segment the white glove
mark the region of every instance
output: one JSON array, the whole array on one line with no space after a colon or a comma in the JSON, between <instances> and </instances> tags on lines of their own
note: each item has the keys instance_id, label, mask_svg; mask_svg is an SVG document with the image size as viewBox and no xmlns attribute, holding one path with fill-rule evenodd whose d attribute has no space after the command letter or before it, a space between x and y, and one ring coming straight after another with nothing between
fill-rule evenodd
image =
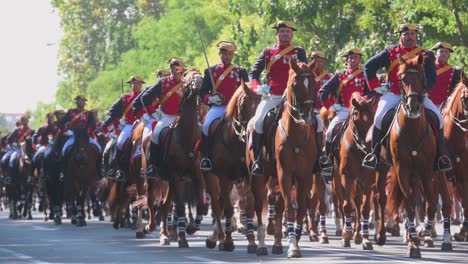
<instances>
[{"instance_id":1,"label":"white glove","mask_svg":"<svg viewBox=\"0 0 468 264\"><path fill-rule=\"evenodd\" d=\"M388 85L389 84L384 84L380 86L375 89L376 92L383 95L384 94L388 93L390 89Z\"/></svg>"},{"instance_id":2,"label":"white glove","mask_svg":"<svg viewBox=\"0 0 468 264\"><path fill-rule=\"evenodd\" d=\"M73 136L74 134L72 130L67 130L65 133L66 136Z\"/></svg>"},{"instance_id":3,"label":"white glove","mask_svg":"<svg viewBox=\"0 0 468 264\"><path fill-rule=\"evenodd\" d=\"M217 94L210 96L208 99L208 103L212 105L221 105L223 100L221 96L218 94Z\"/></svg>"},{"instance_id":4,"label":"white glove","mask_svg":"<svg viewBox=\"0 0 468 264\"><path fill-rule=\"evenodd\" d=\"M15 150L19 147L17 142L14 142L11 147L11 148Z\"/></svg>"},{"instance_id":5,"label":"white glove","mask_svg":"<svg viewBox=\"0 0 468 264\"><path fill-rule=\"evenodd\" d=\"M340 105L342 104L333 104L332 106L335 112L338 112L342 110L344 108Z\"/></svg>"},{"instance_id":6,"label":"white glove","mask_svg":"<svg viewBox=\"0 0 468 264\"><path fill-rule=\"evenodd\" d=\"M124 119L120 119L119 122L119 129L122 130L123 130L124 126L125 128L126 122Z\"/></svg>"},{"instance_id":7,"label":"white glove","mask_svg":"<svg viewBox=\"0 0 468 264\"><path fill-rule=\"evenodd\" d=\"M256 93L262 96L267 96L269 94L270 90L270 86L266 84L264 84L260 86L257 86L256 92L258 92Z\"/></svg>"},{"instance_id":8,"label":"white glove","mask_svg":"<svg viewBox=\"0 0 468 264\"><path fill-rule=\"evenodd\" d=\"M53 137L49 138L48 141L49 145L51 145L55 142L54 141Z\"/></svg>"},{"instance_id":9,"label":"white glove","mask_svg":"<svg viewBox=\"0 0 468 264\"><path fill-rule=\"evenodd\" d=\"M163 113L161 109L157 109L152 115L153 118L157 121L161 120L163 116Z\"/></svg>"},{"instance_id":10,"label":"white glove","mask_svg":"<svg viewBox=\"0 0 468 264\"><path fill-rule=\"evenodd\" d=\"M141 118L141 121L145 124L146 124L150 121L151 117L146 113L145 112Z\"/></svg>"}]
</instances>

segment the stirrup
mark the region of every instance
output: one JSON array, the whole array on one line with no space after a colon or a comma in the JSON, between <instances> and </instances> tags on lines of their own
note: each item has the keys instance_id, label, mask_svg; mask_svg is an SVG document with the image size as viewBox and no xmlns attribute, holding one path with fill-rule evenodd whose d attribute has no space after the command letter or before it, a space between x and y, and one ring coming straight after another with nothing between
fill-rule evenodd
<instances>
[{"instance_id":1,"label":"stirrup","mask_svg":"<svg viewBox=\"0 0 468 264\"><path fill-rule=\"evenodd\" d=\"M212 165L211 161L208 157L204 157L204 159L203 157L200 163L200 169L203 171L211 171L212 169Z\"/></svg>"},{"instance_id":2,"label":"stirrup","mask_svg":"<svg viewBox=\"0 0 468 264\"><path fill-rule=\"evenodd\" d=\"M254 161L254 163L252 165L251 174L254 176L263 176L264 174L263 166L262 165L260 161Z\"/></svg>"},{"instance_id":3,"label":"stirrup","mask_svg":"<svg viewBox=\"0 0 468 264\"><path fill-rule=\"evenodd\" d=\"M451 161L446 155L443 155L439 157L437 164L437 170L441 172L446 172L452 170L452 166Z\"/></svg>"},{"instance_id":4,"label":"stirrup","mask_svg":"<svg viewBox=\"0 0 468 264\"><path fill-rule=\"evenodd\" d=\"M123 171L119 169L118 169L115 174L115 181L119 181L120 182L125 181L125 176Z\"/></svg>"},{"instance_id":5,"label":"stirrup","mask_svg":"<svg viewBox=\"0 0 468 264\"><path fill-rule=\"evenodd\" d=\"M376 170L378 166L377 156L376 155L372 153L368 153L364 158L362 164L362 166L368 168Z\"/></svg>"},{"instance_id":6,"label":"stirrup","mask_svg":"<svg viewBox=\"0 0 468 264\"><path fill-rule=\"evenodd\" d=\"M156 178L160 177L158 169L155 165L149 165L147 171L146 176L149 178Z\"/></svg>"}]
</instances>

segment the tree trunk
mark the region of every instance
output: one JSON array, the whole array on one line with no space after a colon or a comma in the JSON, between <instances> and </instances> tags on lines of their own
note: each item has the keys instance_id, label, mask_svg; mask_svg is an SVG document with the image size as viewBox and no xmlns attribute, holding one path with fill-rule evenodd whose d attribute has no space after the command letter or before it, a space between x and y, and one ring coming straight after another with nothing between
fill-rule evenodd
<instances>
[{"instance_id":1,"label":"tree trunk","mask_svg":"<svg viewBox=\"0 0 468 264\"><path fill-rule=\"evenodd\" d=\"M465 45L466 45L463 29L463 26L459 16L459 12L457 7L456 4L456 0L451 0L452 6L452 10L455 17L458 29L460 33L460 39L462 44Z\"/></svg>"}]
</instances>

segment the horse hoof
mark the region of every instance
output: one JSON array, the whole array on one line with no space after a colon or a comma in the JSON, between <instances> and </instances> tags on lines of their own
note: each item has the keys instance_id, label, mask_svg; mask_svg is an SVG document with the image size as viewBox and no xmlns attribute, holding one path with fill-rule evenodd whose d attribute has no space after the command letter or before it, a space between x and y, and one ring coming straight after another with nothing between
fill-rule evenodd
<instances>
[{"instance_id":1,"label":"horse hoof","mask_svg":"<svg viewBox=\"0 0 468 264\"><path fill-rule=\"evenodd\" d=\"M351 247L351 243L349 239L342 239L341 244L342 242L342 246L346 248L347 247Z\"/></svg>"},{"instance_id":2,"label":"horse hoof","mask_svg":"<svg viewBox=\"0 0 468 264\"><path fill-rule=\"evenodd\" d=\"M377 245L382 246L386 243L386 235L384 235L377 234L376 233L375 240L377 244Z\"/></svg>"},{"instance_id":3,"label":"horse hoof","mask_svg":"<svg viewBox=\"0 0 468 264\"><path fill-rule=\"evenodd\" d=\"M206 247L212 249L216 247L216 241L210 239L206 239Z\"/></svg>"},{"instance_id":4,"label":"horse hoof","mask_svg":"<svg viewBox=\"0 0 468 264\"><path fill-rule=\"evenodd\" d=\"M363 246L363 250L373 250L373 247L371 242L369 241L366 242L361 245Z\"/></svg>"},{"instance_id":5,"label":"horse hoof","mask_svg":"<svg viewBox=\"0 0 468 264\"><path fill-rule=\"evenodd\" d=\"M277 254L275 255L283 254L283 247L281 246L277 246L273 245L272 250L272 254Z\"/></svg>"},{"instance_id":6,"label":"horse hoof","mask_svg":"<svg viewBox=\"0 0 468 264\"><path fill-rule=\"evenodd\" d=\"M433 240L424 240L424 247L429 248L434 248L434 244Z\"/></svg>"},{"instance_id":7,"label":"horse hoof","mask_svg":"<svg viewBox=\"0 0 468 264\"><path fill-rule=\"evenodd\" d=\"M136 232L136 239L141 239L145 238L145 233L143 232Z\"/></svg>"},{"instance_id":8,"label":"horse hoof","mask_svg":"<svg viewBox=\"0 0 468 264\"><path fill-rule=\"evenodd\" d=\"M61 218L55 218L54 220L54 224L57 225L61 225L62 223Z\"/></svg>"},{"instance_id":9,"label":"horse hoof","mask_svg":"<svg viewBox=\"0 0 468 264\"><path fill-rule=\"evenodd\" d=\"M166 246L170 245L170 241L169 238L165 237L161 237L160 240L160 245L165 246Z\"/></svg>"},{"instance_id":10,"label":"horse hoof","mask_svg":"<svg viewBox=\"0 0 468 264\"><path fill-rule=\"evenodd\" d=\"M178 241L178 247L181 248L189 248L188 242L186 241Z\"/></svg>"},{"instance_id":11,"label":"horse hoof","mask_svg":"<svg viewBox=\"0 0 468 264\"><path fill-rule=\"evenodd\" d=\"M231 242L228 242L224 241L219 243L219 248L218 246L219 251L223 251L232 252L235 248L234 244L231 240Z\"/></svg>"},{"instance_id":12,"label":"horse hoof","mask_svg":"<svg viewBox=\"0 0 468 264\"><path fill-rule=\"evenodd\" d=\"M357 245L363 244L362 243L363 239L361 235L356 235L354 239L354 243Z\"/></svg>"},{"instance_id":13,"label":"horse hoof","mask_svg":"<svg viewBox=\"0 0 468 264\"><path fill-rule=\"evenodd\" d=\"M43 218L43 219L46 223L49 219L47 216Z\"/></svg>"},{"instance_id":14,"label":"horse hoof","mask_svg":"<svg viewBox=\"0 0 468 264\"><path fill-rule=\"evenodd\" d=\"M267 225L267 234L270 235L275 235L275 230L274 223L270 221L269 221Z\"/></svg>"},{"instance_id":15,"label":"horse hoof","mask_svg":"<svg viewBox=\"0 0 468 264\"><path fill-rule=\"evenodd\" d=\"M327 237L320 237L319 239L319 243L322 244L329 244L329 238Z\"/></svg>"},{"instance_id":16,"label":"horse hoof","mask_svg":"<svg viewBox=\"0 0 468 264\"><path fill-rule=\"evenodd\" d=\"M99 217L99 221L104 221L105 220L103 215L100 215Z\"/></svg>"},{"instance_id":17,"label":"horse hoof","mask_svg":"<svg viewBox=\"0 0 468 264\"><path fill-rule=\"evenodd\" d=\"M71 219L71 224L74 224L74 226L77 222L78 221L74 218Z\"/></svg>"},{"instance_id":18,"label":"horse hoof","mask_svg":"<svg viewBox=\"0 0 468 264\"><path fill-rule=\"evenodd\" d=\"M288 258L298 258L302 257L301 252L300 250L288 250Z\"/></svg>"},{"instance_id":19,"label":"horse hoof","mask_svg":"<svg viewBox=\"0 0 468 264\"><path fill-rule=\"evenodd\" d=\"M336 230L335 235L338 236L342 236L342 230Z\"/></svg>"},{"instance_id":20,"label":"horse hoof","mask_svg":"<svg viewBox=\"0 0 468 264\"><path fill-rule=\"evenodd\" d=\"M268 251L266 247L260 247L262 248L258 248L256 254L258 256L266 256L268 255Z\"/></svg>"},{"instance_id":21,"label":"horse hoof","mask_svg":"<svg viewBox=\"0 0 468 264\"><path fill-rule=\"evenodd\" d=\"M418 248L410 248L409 251L409 257L412 258L421 258L421 256L420 249Z\"/></svg>"},{"instance_id":22,"label":"horse hoof","mask_svg":"<svg viewBox=\"0 0 468 264\"><path fill-rule=\"evenodd\" d=\"M251 254L256 253L257 253L258 256L258 246L255 244L251 244L253 245L248 245L247 249L247 253Z\"/></svg>"},{"instance_id":23,"label":"horse hoof","mask_svg":"<svg viewBox=\"0 0 468 264\"><path fill-rule=\"evenodd\" d=\"M83 218L83 220L78 220L76 224L77 227L82 227L86 226L86 222Z\"/></svg>"},{"instance_id":24,"label":"horse hoof","mask_svg":"<svg viewBox=\"0 0 468 264\"><path fill-rule=\"evenodd\" d=\"M196 233L199 229L200 231L200 228L195 226L196 225L191 225L193 224L189 225L186 229L186 233L189 235L192 235Z\"/></svg>"},{"instance_id":25,"label":"horse hoof","mask_svg":"<svg viewBox=\"0 0 468 264\"><path fill-rule=\"evenodd\" d=\"M452 243L448 242L450 243L442 243L441 251L448 252L453 251Z\"/></svg>"},{"instance_id":26,"label":"horse hoof","mask_svg":"<svg viewBox=\"0 0 468 264\"><path fill-rule=\"evenodd\" d=\"M317 235L315 234L313 235L309 235L309 238L310 242L315 242L319 241L319 239Z\"/></svg>"},{"instance_id":27,"label":"horse hoof","mask_svg":"<svg viewBox=\"0 0 468 264\"><path fill-rule=\"evenodd\" d=\"M137 228L137 227L136 223L131 223L129 226L130 229L132 230L136 230Z\"/></svg>"},{"instance_id":28,"label":"horse hoof","mask_svg":"<svg viewBox=\"0 0 468 264\"><path fill-rule=\"evenodd\" d=\"M455 233L453 237L457 242L463 242L465 240L465 236L463 232L462 234L460 233Z\"/></svg>"},{"instance_id":29,"label":"horse hoof","mask_svg":"<svg viewBox=\"0 0 468 264\"><path fill-rule=\"evenodd\" d=\"M118 221L114 221L113 226L114 229L118 230L119 228L119 222Z\"/></svg>"}]
</instances>

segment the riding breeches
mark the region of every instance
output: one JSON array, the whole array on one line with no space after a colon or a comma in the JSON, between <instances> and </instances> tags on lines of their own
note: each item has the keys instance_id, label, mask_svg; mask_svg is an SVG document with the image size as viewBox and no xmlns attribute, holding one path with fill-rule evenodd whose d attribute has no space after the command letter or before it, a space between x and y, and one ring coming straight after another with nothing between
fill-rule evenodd
<instances>
[{"instance_id":1,"label":"riding breeches","mask_svg":"<svg viewBox=\"0 0 468 264\"><path fill-rule=\"evenodd\" d=\"M254 122L254 130L258 133L262 134L264 133L263 128L263 122L265 117L268 112L269 111L277 106L281 103L283 96L279 95L272 95L270 96L262 99L256 110L256 112L253 118L252 117L252 122Z\"/></svg>"},{"instance_id":2,"label":"riding breeches","mask_svg":"<svg viewBox=\"0 0 468 264\"><path fill-rule=\"evenodd\" d=\"M20 157L22 153L20 148L17 149L12 152L9 162L9 166L12 168L14 167L16 159Z\"/></svg>"},{"instance_id":3,"label":"riding breeches","mask_svg":"<svg viewBox=\"0 0 468 264\"><path fill-rule=\"evenodd\" d=\"M40 154L45 153L47 149L47 147L43 145L44 146L42 146L38 149L37 150L32 159L33 162L36 162L37 158Z\"/></svg>"},{"instance_id":4,"label":"riding breeches","mask_svg":"<svg viewBox=\"0 0 468 264\"><path fill-rule=\"evenodd\" d=\"M350 113L350 109L346 107L344 107L339 111L338 111L336 115L332 120L330 123L326 133L326 141L328 142L332 142L333 138L333 132L334 128L337 124L345 122L347 118L348 118Z\"/></svg>"},{"instance_id":5,"label":"riding breeches","mask_svg":"<svg viewBox=\"0 0 468 264\"><path fill-rule=\"evenodd\" d=\"M314 111L317 121L317 130L316 132L318 133L323 132L324 124L324 123L320 115L320 110L318 109L314 109Z\"/></svg>"},{"instance_id":6,"label":"riding breeches","mask_svg":"<svg viewBox=\"0 0 468 264\"><path fill-rule=\"evenodd\" d=\"M147 134L151 134L153 129L152 130L152 125L155 120L152 118L150 118L147 123L146 122L144 126L142 138L147 138L145 137L149 135Z\"/></svg>"},{"instance_id":7,"label":"riding breeches","mask_svg":"<svg viewBox=\"0 0 468 264\"><path fill-rule=\"evenodd\" d=\"M162 130L166 127L167 127L175 121L177 117L176 115L171 115L163 114L163 116L157 123L157 124L154 129L153 133L152 142L156 144L160 143L159 142L159 136Z\"/></svg>"},{"instance_id":8,"label":"riding breeches","mask_svg":"<svg viewBox=\"0 0 468 264\"><path fill-rule=\"evenodd\" d=\"M202 132L203 130L203 134L207 136L209 133L209 129L211 124L215 119L220 118L224 116L226 110L226 106L212 106L208 112L205 117L205 121L204 122Z\"/></svg>"},{"instance_id":9,"label":"riding breeches","mask_svg":"<svg viewBox=\"0 0 468 264\"><path fill-rule=\"evenodd\" d=\"M382 125L383 119L386 113L391 109L396 107L399 103L401 99L400 96L389 92L381 97L379 101L375 115L374 124L378 129L382 129ZM425 97L423 103L425 108L426 108L433 112L437 116L439 123L439 129L443 129L443 121L442 116L440 112L433 102L427 97Z\"/></svg>"},{"instance_id":10,"label":"riding breeches","mask_svg":"<svg viewBox=\"0 0 468 264\"><path fill-rule=\"evenodd\" d=\"M70 146L74 144L75 140L75 137L73 136L71 136L65 143L62 149L62 156L64 156L66 152L66 151ZM100 154L101 152L102 154L102 149L100 145L97 142L97 141L90 137L89 138L89 143L94 144L97 148Z\"/></svg>"},{"instance_id":11,"label":"riding breeches","mask_svg":"<svg viewBox=\"0 0 468 264\"><path fill-rule=\"evenodd\" d=\"M119 135L118 139L117 140L117 146L119 150L122 150L124 144L126 140L130 137L131 137L133 125L129 124L126 124Z\"/></svg>"},{"instance_id":12,"label":"riding breeches","mask_svg":"<svg viewBox=\"0 0 468 264\"><path fill-rule=\"evenodd\" d=\"M6 164L13 153L14 151L14 149L9 149L4 155L1 160L2 165L5 165L6 167Z\"/></svg>"}]
</instances>

